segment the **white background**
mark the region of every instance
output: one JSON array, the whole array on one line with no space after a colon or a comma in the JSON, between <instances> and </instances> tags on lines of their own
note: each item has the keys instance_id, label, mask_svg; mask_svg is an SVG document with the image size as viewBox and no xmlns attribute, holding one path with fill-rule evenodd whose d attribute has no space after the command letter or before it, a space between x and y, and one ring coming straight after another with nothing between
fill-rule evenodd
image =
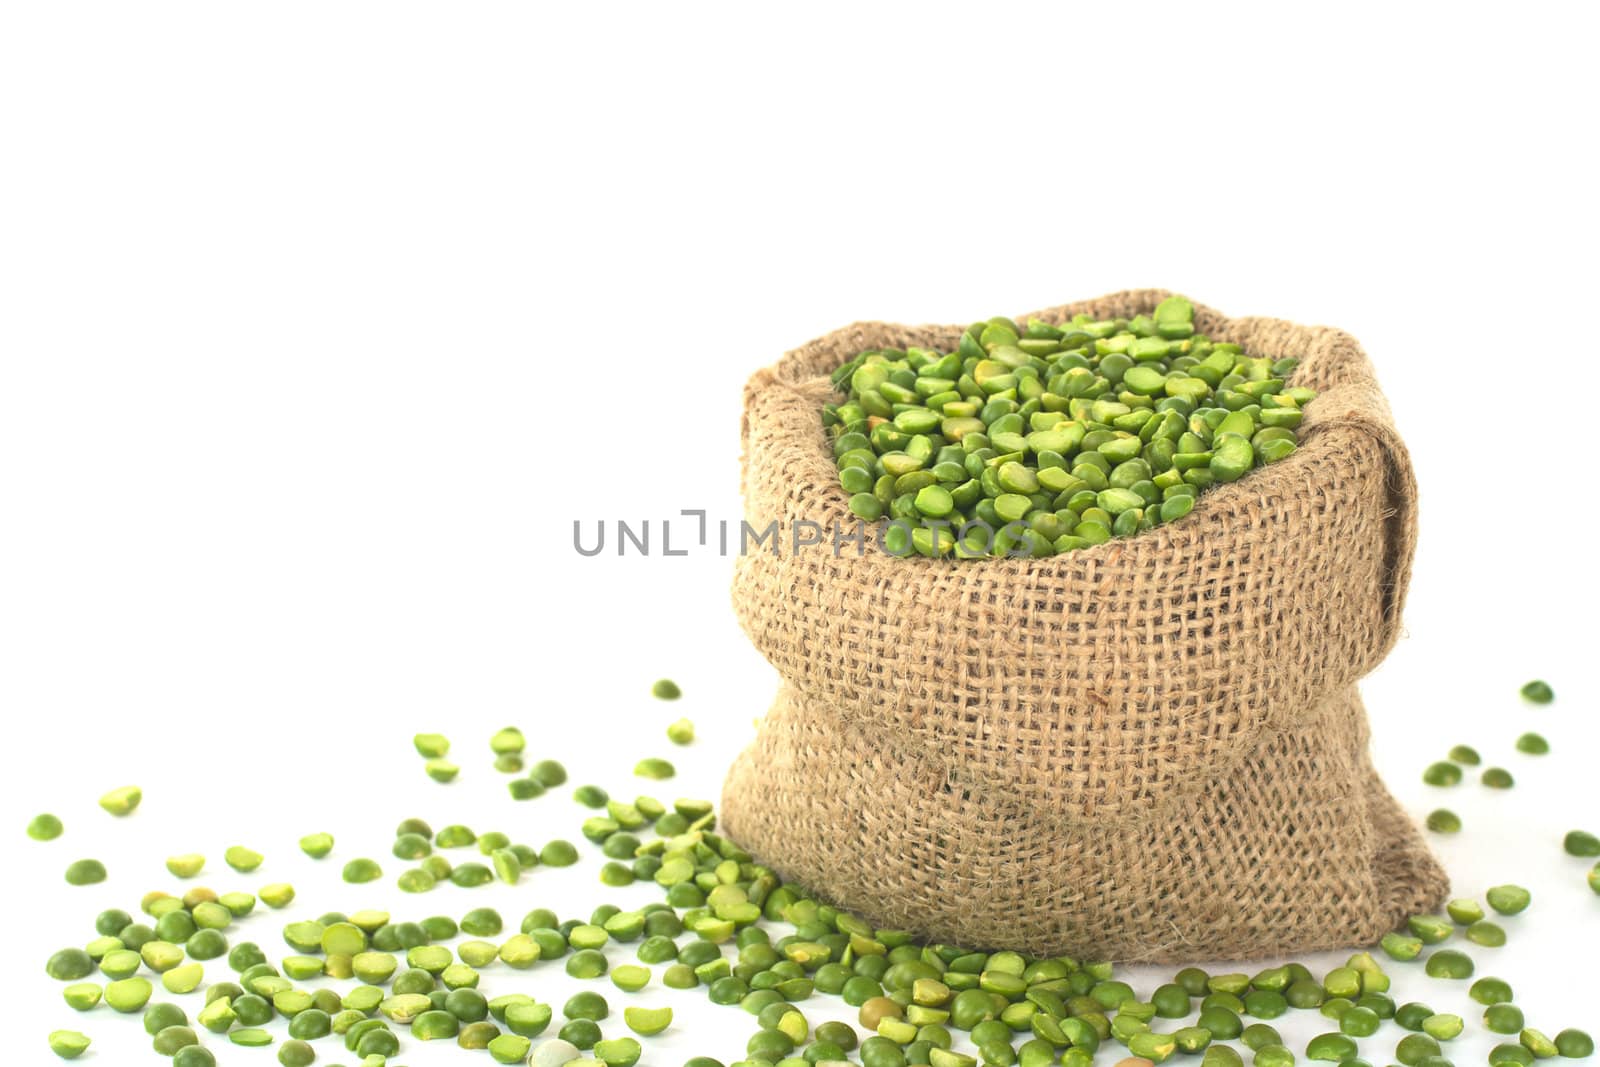
<instances>
[{"instance_id":1,"label":"white background","mask_svg":"<svg viewBox=\"0 0 1600 1067\"><path fill-rule=\"evenodd\" d=\"M787 349L854 319L960 322L1143 285L1169 286L1226 311L1343 326L1373 354L1423 485L1421 542L1403 642L1366 688L1380 767L1418 818L1441 800L1417 775L1454 742L1471 742L1519 777L1509 795L1469 783L1447 795L1468 829L1438 846L1462 895L1515 879L1536 892L1503 950L1473 949L1481 970L1511 979L1533 1026L1600 1028L1585 982L1600 949L1600 905L1559 840L1574 825L1596 829L1592 421L1597 225L1592 173L1593 7L1520 4L1484 18L1454 6L1019 8L957 14L928 7L597 6L19 3L0 9L0 699L10 729L2 824L10 827L11 1001L21 1062L45 1061L44 1032L63 1025L92 1033L98 1062L130 1062L147 1039L133 1020L69 1012L41 965L52 949L88 940L93 913L166 884L163 856L205 850L218 890L293 880L308 914L387 901L409 918L492 903L512 919L538 904L581 916L596 899L642 904L651 894L598 890L593 860L507 888L402 899L391 886L343 887L333 864L360 854L386 857L391 825L407 814L504 830L533 843L575 833L582 812L561 795L513 806L487 762L491 729L520 722L545 754L621 792L638 756L668 753L683 770L667 792L710 796L775 685L732 621L723 558L578 558L571 546L572 519L658 518L692 506L737 521L737 407L743 378ZM647 1046L645 1063L670 1064L696 1053L739 1059L752 1019L655 986L647 999L678 1008L675 1030ZM425 780L408 738L419 728L450 732L465 771L450 788ZM1396 995L1476 1018L1462 989L1396 964ZM560 1002L575 984L548 968L484 983ZM125 781L147 790L138 815L115 823L93 801ZM60 870L91 853L113 868L106 886L67 891ZM221 867L221 848L241 841L270 855L250 879ZM661 728L681 712L700 723L701 744L669 754ZM39 808L62 814L68 835L36 845L21 830ZM338 851L319 868L292 845L318 828L338 835ZM1545 674L1561 694L1549 710L1522 706L1516 687ZM1509 747L1529 727L1547 733L1555 752L1538 762ZM685 684L677 707L651 701L647 684L664 673ZM1296 1048L1326 1022L1313 1014L1283 1026ZM420 1046L401 1062L453 1062L454 1047ZM1400 1032L1388 1026L1363 1054L1385 1064ZM1480 1064L1488 1042L1463 1037L1452 1058ZM244 927L276 953L277 916ZM212 1039L224 1063L270 1062Z\"/></svg>"}]
</instances>

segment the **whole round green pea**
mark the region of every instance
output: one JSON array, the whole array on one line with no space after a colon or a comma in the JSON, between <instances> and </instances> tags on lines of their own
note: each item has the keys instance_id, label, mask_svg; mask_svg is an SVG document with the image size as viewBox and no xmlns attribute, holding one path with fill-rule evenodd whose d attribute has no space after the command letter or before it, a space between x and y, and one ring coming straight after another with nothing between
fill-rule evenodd
<instances>
[{"instance_id":1,"label":"whole round green pea","mask_svg":"<svg viewBox=\"0 0 1600 1067\"><path fill-rule=\"evenodd\" d=\"M1465 765L1475 766L1481 763L1481 757L1474 747L1463 744L1458 744L1449 750L1448 757L1451 761Z\"/></svg>"},{"instance_id":2,"label":"whole round green pea","mask_svg":"<svg viewBox=\"0 0 1600 1067\"><path fill-rule=\"evenodd\" d=\"M666 727L666 735L671 742L678 745L688 745L694 741L695 731L693 722L686 718L680 718Z\"/></svg>"},{"instance_id":3,"label":"whole round green pea","mask_svg":"<svg viewBox=\"0 0 1600 1067\"><path fill-rule=\"evenodd\" d=\"M682 694L679 685L671 679L663 678L653 683L651 691L653 696L662 700L675 700L680 698Z\"/></svg>"}]
</instances>

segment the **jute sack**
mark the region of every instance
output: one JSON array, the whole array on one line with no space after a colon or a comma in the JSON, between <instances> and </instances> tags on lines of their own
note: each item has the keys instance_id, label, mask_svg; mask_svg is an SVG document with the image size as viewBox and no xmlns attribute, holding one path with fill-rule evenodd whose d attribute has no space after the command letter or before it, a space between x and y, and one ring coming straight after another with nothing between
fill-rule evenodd
<instances>
[{"instance_id":1,"label":"jute sack","mask_svg":"<svg viewBox=\"0 0 1600 1067\"><path fill-rule=\"evenodd\" d=\"M1146 533L1042 560L938 561L821 545L792 549L791 524L854 528L819 418L832 369L866 347L955 347L962 328L859 323L816 340L754 375L745 391L743 482L747 521L759 531L776 519L783 531L777 553L753 549L736 563L732 599L744 629L784 680L776 701L723 787L722 829L785 878L877 924L964 946L1118 960L1247 959L1370 943L1410 914L1435 908L1448 891L1445 875L1370 765L1365 712L1355 686L1395 645L1415 544L1415 485L1408 457L1361 347L1344 332L1261 318L1231 319L1197 306L1196 329L1261 356L1301 358L1294 382L1318 389L1291 457L1205 494L1190 516ZM1100 319L1149 312L1167 293L1143 289L1034 313L1055 324L1081 311Z\"/></svg>"}]
</instances>

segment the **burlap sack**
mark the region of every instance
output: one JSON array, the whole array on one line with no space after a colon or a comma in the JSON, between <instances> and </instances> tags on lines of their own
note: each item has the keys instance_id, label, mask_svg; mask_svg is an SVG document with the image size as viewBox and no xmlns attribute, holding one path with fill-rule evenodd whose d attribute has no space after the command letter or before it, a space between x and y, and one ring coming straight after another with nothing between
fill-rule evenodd
<instances>
[{"instance_id":1,"label":"burlap sack","mask_svg":"<svg viewBox=\"0 0 1600 1067\"><path fill-rule=\"evenodd\" d=\"M1230 319L1199 306L1196 328L1259 355L1302 358L1294 382L1319 389L1292 457L1204 495L1190 516L1151 532L1043 560L937 561L822 546L751 552L737 560L732 598L745 631L784 679L776 702L725 781L720 824L735 840L787 878L875 923L966 946L1118 960L1243 959L1370 943L1410 914L1435 907L1448 891L1445 875L1370 765L1365 714L1355 686L1395 644L1415 543L1415 486L1409 460L1361 347L1344 332L1261 318ZM745 391L743 487L749 524L853 525L819 421L830 370L865 347L954 346L962 328L860 323L820 338L754 375ZM1081 310L1102 318L1149 312L1167 293L1144 289L1035 313L1057 324Z\"/></svg>"}]
</instances>

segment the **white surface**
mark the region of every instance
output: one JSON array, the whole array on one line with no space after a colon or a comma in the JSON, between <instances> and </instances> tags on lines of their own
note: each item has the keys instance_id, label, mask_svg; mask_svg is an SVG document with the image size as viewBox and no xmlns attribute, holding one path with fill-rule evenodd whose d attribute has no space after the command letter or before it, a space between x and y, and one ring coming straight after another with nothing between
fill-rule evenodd
<instances>
[{"instance_id":1,"label":"white surface","mask_svg":"<svg viewBox=\"0 0 1600 1067\"><path fill-rule=\"evenodd\" d=\"M1597 217L1589 184L1592 9L1527 5L1489 20L1457 8L1193 10L1011 11L1002 19L910 8L537 9L530 5L14 5L0 13L0 379L0 697L12 734L2 822L13 829L9 901L30 922L15 935L11 1002L30 1018L19 1062L47 1062L45 1031L81 1027L97 1040L88 1062L129 1063L146 1040L136 1021L70 1013L39 969L50 950L89 939L94 912L167 884L162 857L200 849L216 889L294 881L301 914L390 902L402 916L647 900L592 883L597 861L502 888L403 899L391 886L344 887L336 865L356 855L385 856L392 824L412 813L541 840L574 837L582 812L560 795L514 806L487 762L491 729L519 721L538 750L619 791L636 757L668 753L684 772L663 794L710 794L775 684L732 622L721 558L580 559L570 549L571 519L662 517L693 506L736 520L738 395L745 375L790 347L855 318L957 322L1145 284L1174 287L1226 311L1334 323L1360 336L1376 360L1423 484L1422 539L1403 643L1366 688L1380 768L1419 818L1442 799L1417 781L1422 765L1464 740L1519 776L1509 795L1467 785L1447 795L1468 829L1438 847L1464 895L1513 879L1536 892L1503 950L1472 949L1481 971L1510 979L1534 1026L1600 1028L1583 981L1600 948L1600 903L1558 841L1575 824L1600 829L1595 793L1593 502L1586 496ZM752 1019L657 986L645 999L680 1013L644 1062L739 1058ZM426 780L407 740L415 729L445 729L467 769L448 789ZM1464 990L1396 964L1396 995L1476 1018ZM547 968L484 981L560 1002L575 984ZM66 891L59 870L91 853L113 868L107 886ZM93 801L125 781L147 790L140 813L115 823ZM68 835L44 846L20 834L37 808L62 814ZM256 876L234 877L219 856L234 841L269 854ZM670 753L660 730L681 712L700 723L702 744ZM1521 706L1515 687L1546 674L1561 696L1547 711ZM318 828L339 836L335 855L314 865L293 844ZM1555 752L1538 763L1509 749L1526 728L1545 731ZM689 696L670 707L644 695L658 674L678 676ZM1457 1063L1480 1063L1488 1042L1474 1035L1450 1050ZM400 1062L453 1063L455 1048L419 1046ZM1324 1021L1312 1014L1282 1026L1297 1049ZM1380 1066L1400 1033L1388 1027L1363 1049ZM278 916L242 927L276 952ZM224 1063L271 1062L212 1040Z\"/></svg>"}]
</instances>

